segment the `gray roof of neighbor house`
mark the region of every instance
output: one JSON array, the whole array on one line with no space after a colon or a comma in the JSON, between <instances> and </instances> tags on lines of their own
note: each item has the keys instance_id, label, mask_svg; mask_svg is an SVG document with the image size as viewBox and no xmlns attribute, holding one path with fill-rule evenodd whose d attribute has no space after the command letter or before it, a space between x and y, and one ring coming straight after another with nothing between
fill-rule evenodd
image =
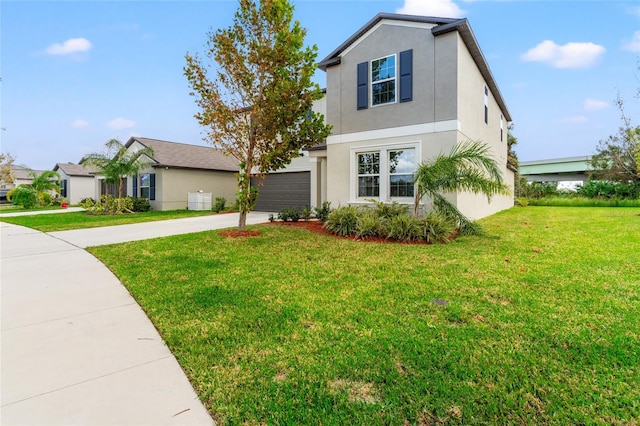
<instances>
[{"instance_id":1,"label":"gray roof of neighbor house","mask_svg":"<svg viewBox=\"0 0 640 426\"><path fill-rule=\"evenodd\" d=\"M486 82L495 97L497 102L502 110L507 121L512 121L510 113L492 74L485 58L466 18L461 19L443 18L409 15L386 13L379 13L371 20L361 28L318 64L318 68L324 71L329 67L340 64L342 52L382 20L393 20L422 23L437 24L431 30L432 34L436 36L453 31L457 31L461 36Z\"/></svg>"},{"instance_id":2,"label":"gray roof of neighbor house","mask_svg":"<svg viewBox=\"0 0 640 426\"><path fill-rule=\"evenodd\" d=\"M61 170L68 176L93 177L96 171L94 168L76 164L70 163L57 163L53 169L54 171Z\"/></svg>"},{"instance_id":3,"label":"gray roof of neighbor house","mask_svg":"<svg viewBox=\"0 0 640 426\"><path fill-rule=\"evenodd\" d=\"M155 152L152 159L156 162L151 167L166 167L209 170L230 171L237 172L239 169L237 160L233 157L224 155L222 152L211 147L193 145L147 138L139 137L131 137L125 146L128 148L136 141L144 146L151 148Z\"/></svg>"},{"instance_id":4,"label":"gray roof of neighbor house","mask_svg":"<svg viewBox=\"0 0 640 426\"><path fill-rule=\"evenodd\" d=\"M44 170L32 170L25 166L15 166L15 165L11 167L11 168L13 172L15 179L24 180L32 180L32 177L29 172L32 171L37 175L41 174Z\"/></svg>"}]
</instances>

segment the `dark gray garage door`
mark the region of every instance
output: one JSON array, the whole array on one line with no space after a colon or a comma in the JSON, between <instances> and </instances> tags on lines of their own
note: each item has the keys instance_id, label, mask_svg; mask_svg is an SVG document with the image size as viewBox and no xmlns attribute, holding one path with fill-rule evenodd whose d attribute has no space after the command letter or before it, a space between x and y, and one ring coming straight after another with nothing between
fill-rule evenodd
<instances>
[{"instance_id":1,"label":"dark gray garage door","mask_svg":"<svg viewBox=\"0 0 640 426\"><path fill-rule=\"evenodd\" d=\"M310 202L310 172L295 172L290 173L280 173L267 175L263 182L263 186L258 186L259 190L255 211L275 212L279 212L285 207L298 207L302 208L308 206ZM257 179L252 179L252 185L257 185L259 180Z\"/></svg>"}]
</instances>

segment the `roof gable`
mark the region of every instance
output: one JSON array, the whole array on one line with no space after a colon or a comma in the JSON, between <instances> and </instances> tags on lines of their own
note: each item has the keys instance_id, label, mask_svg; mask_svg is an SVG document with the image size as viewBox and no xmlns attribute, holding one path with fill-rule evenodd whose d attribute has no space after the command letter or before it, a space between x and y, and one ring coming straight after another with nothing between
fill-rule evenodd
<instances>
[{"instance_id":1,"label":"roof gable","mask_svg":"<svg viewBox=\"0 0 640 426\"><path fill-rule=\"evenodd\" d=\"M454 31L459 33L483 77L501 109L507 121L512 121L510 113L482 52L466 18L461 19L443 18L385 13L379 13L371 20L350 37L318 64L318 68L324 71L329 67L339 65L341 61L341 56L346 52L380 23L384 20L391 21L398 21L416 24L433 24L430 30L434 37Z\"/></svg>"},{"instance_id":2,"label":"roof gable","mask_svg":"<svg viewBox=\"0 0 640 426\"><path fill-rule=\"evenodd\" d=\"M238 172L238 161L232 157L226 155L220 151L210 147L193 145L140 137L133 137L124 145L128 148L136 142L146 147L153 149L154 153L152 160L156 163L151 167L169 167L193 169L228 171Z\"/></svg>"},{"instance_id":3,"label":"roof gable","mask_svg":"<svg viewBox=\"0 0 640 426\"><path fill-rule=\"evenodd\" d=\"M84 165L73 164L71 163L58 163L54 166L53 171L57 171L60 170L69 176L93 177L96 171L93 167L88 167Z\"/></svg>"}]
</instances>

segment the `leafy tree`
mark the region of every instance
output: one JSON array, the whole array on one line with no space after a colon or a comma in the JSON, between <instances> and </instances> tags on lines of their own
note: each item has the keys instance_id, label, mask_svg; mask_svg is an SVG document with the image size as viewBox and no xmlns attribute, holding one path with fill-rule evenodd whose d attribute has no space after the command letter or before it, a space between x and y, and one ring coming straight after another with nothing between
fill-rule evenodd
<instances>
[{"instance_id":1,"label":"leafy tree","mask_svg":"<svg viewBox=\"0 0 640 426\"><path fill-rule=\"evenodd\" d=\"M106 153L95 153L86 155L79 163L95 167L100 174L104 176L106 184L118 184L117 212L123 212L122 206L124 179L130 175L136 175L149 164L144 157L152 157L154 153L153 149L146 147L134 152L130 151L117 139L112 139L105 143Z\"/></svg>"},{"instance_id":2,"label":"leafy tree","mask_svg":"<svg viewBox=\"0 0 640 426\"><path fill-rule=\"evenodd\" d=\"M316 66L317 46L304 47L305 30L298 21L293 21L293 6L286 0L261 0L258 5L252 0L241 0L232 26L208 34L206 55L210 61L207 65L196 55L186 54L184 72L200 110L195 117L206 130L206 140L214 147L239 160L238 187L238 198L240 213L238 229L245 230L246 216L255 204L257 189L250 186L251 172L257 170L262 175L286 166L303 149L317 144L329 135L330 127L325 125L322 115L311 111L312 103L323 96L320 87L312 81ZM213 67L215 75L212 80L208 73Z\"/></svg>"},{"instance_id":3,"label":"leafy tree","mask_svg":"<svg viewBox=\"0 0 640 426\"><path fill-rule=\"evenodd\" d=\"M507 158L507 163L512 169L516 171L516 181L517 177L519 168L519 161L517 153L515 151L515 146L518 142L517 138L513 134L513 123L509 123L508 127L507 140L508 151Z\"/></svg>"},{"instance_id":4,"label":"leafy tree","mask_svg":"<svg viewBox=\"0 0 640 426\"><path fill-rule=\"evenodd\" d=\"M465 191L486 195L489 201L494 194L509 194L508 187L504 184L501 173L496 161L489 154L490 150L488 145L478 142L469 141L455 146L449 154L440 154L432 160L419 165L415 174L415 180L417 188L414 204L414 215L417 215L418 205L422 198L426 197L431 201L435 211L454 220L458 225L462 234L468 235L481 233L480 226L466 217L450 202L446 199L444 194Z\"/></svg>"},{"instance_id":5,"label":"leafy tree","mask_svg":"<svg viewBox=\"0 0 640 426\"><path fill-rule=\"evenodd\" d=\"M36 193L41 194L45 192L59 192L59 185L60 177L58 173L54 171L48 170L37 173L36 171L28 169L27 172L30 177L33 181L29 184L24 185L36 191Z\"/></svg>"},{"instance_id":6,"label":"leafy tree","mask_svg":"<svg viewBox=\"0 0 640 426\"><path fill-rule=\"evenodd\" d=\"M13 184L15 177L12 168L15 158L9 153L4 154L0 152L0 187L4 187L9 184Z\"/></svg>"},{"instance_id":7,"label":"leafy tree","mask_svg":"<svg viewBox=\"0 0 640 426\"><path fill-rule=\"evenodd\" d=\"M633 126L630 119L626 114L624 110L624 103L619 94L616 103L621 113L621 117L623 124L619 129L617 134L609 136L606 140L601 140L596 148L596 153L592 157L591 165L593 169L591 176L596 179L620 182L640 182L640 172L639 168L640 160L640 126Z\"/></svg>"}]
</instances>

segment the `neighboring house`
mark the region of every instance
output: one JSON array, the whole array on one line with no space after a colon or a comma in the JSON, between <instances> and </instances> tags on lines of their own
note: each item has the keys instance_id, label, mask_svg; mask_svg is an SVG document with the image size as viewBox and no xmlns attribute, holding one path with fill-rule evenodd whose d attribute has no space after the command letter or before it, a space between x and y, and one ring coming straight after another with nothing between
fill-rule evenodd
<instances>
[{"instance_id":1,"label":"neighboring house","mask_svg":"<svg viewBox=\"0 0 640 426\"><path fill-rule=\"evenodd\" d=\"M11 168L14 179L14 183L8 183L4 186L9 189L15 188L21 185L27 185L32 183L33 178L30 172L33 172L37 175L41 174L44 170L32 170L25 166L21 166L13 165Z\"/></svg>"},{"instance_id":2,"label":"neighboring house","mask_svg":"<svg viewBox=\"0 0 640 426\"><path fill-rule=\"evenodd\" d=\"M234 158L226 156L221 152L210 147L193 145L132 136L125 145L127 149L134 152L144 147L148 147L154 150L153 158L148 158L149 165L140 175L128 177L126 185L128 195L143 197L149 199L153 210L174 210L187 208L188 194L200 191L212 194L212 198L224 196L230 205L235 200L236 182L235 174L238 170L238 163ZM99 184L98 189L103 186Z\"/></svg>"},{"instance_id":3,"label":"neighboring house","mask_svg":"<svg viewBox=\"0 0 640 426\"><path fill-rule=\"evenodd\" d=\"M514 173L507 168L507 126L511 116L467 20L426 17L380 13L318 64L327 74L326 101L326 122L334 128L325 144L309 150L310 206L319 206L324 201L330 201L333 206L366 204L370 198L386 202L413 203L415 190L412 179L418 163L432 158L441 152L448 153L457 143L469 140L481 141L489 145L508 185L513 188ZM462 213L474 219L482 217L513 206L513 196L495 196L489 204L486 197L466 193L450 194L450 199Z\"/></svg>"},{"instance_id":4,"label":"neighboring house","mask_svg":"<svg viewBox=\"0 0 640 426\"><path fill-rule=\"evenodd\" d=\"M95 199L95 173L94 169L81 165L70 163L57 163L53 168L60 176L60 196L64 198L71 204L78 204L82 199L89 198Z\"/></svg>"},{"instance_id":5,"label":"neighboring house","mask_svg":"<svg viewBox=\"0 0 640 426\"><path fill-rule=\"evenodd\" d=\"M589 174L591 170L591 156L582 156L578 157L570 157L553 159L519 162L519 174L531 182L557 183L560 189L564 188L573 189L577 186L586 183L589 179Z\"/></svg>"}]
</instances>

